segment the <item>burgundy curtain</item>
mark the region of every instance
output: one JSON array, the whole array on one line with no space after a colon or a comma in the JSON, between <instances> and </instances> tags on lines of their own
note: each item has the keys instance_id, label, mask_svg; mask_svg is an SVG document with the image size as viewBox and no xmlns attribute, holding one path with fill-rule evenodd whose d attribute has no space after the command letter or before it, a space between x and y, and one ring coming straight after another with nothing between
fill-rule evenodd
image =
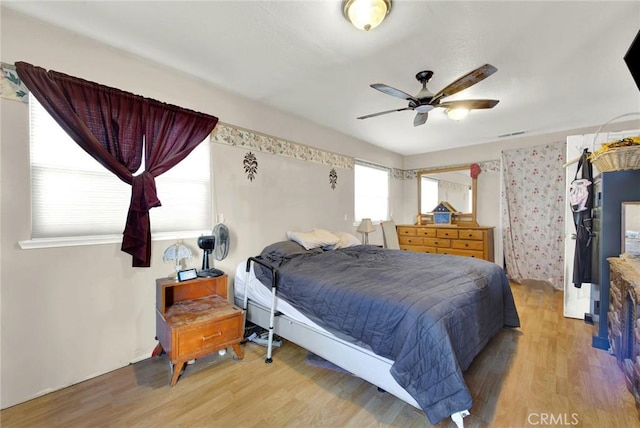
<instances>
[{"instance_id":1,"label":"burgundy curtain","mask_svg":"<svg viewBox=\"0 0 640 428\"><path fill-rule=\"evenodd\" d=\"M185 158L217 126L217 118L77 78L22 62L16 62L16 69L20 78L46 109L77 144L115 175L132 186L132 195L121 250L132 255L134 267L150 267L151 241L149 209L161 205L156 192L155 177L167 171ZM140 168L144 148L146 170L136 177L132 175Z\"/></svg>"}]
</instances>

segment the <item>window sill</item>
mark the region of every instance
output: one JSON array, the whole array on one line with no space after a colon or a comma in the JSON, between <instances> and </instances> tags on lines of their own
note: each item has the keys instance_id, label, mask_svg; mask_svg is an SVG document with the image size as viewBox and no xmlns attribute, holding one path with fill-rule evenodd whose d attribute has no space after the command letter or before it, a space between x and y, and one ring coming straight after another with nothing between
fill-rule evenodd
<instances>
[{"instance_id":1,"label":"window sill","mask_svg":"<svg viewBox=\"0 0 640 428\"><path fill-rule=\"evenodd\" d=\"M21 249L25 250L36 249L66 247L112 244L120 244L122 241L122 235L100 235L98 236L59 237L57 238L36 238L28 240L20 241L18 243ZM152 233L152 241L177 240L181 239L196 238L205 234L211 234L210 230L206 231L189 231Z\"/></svg>"}]
</instances>

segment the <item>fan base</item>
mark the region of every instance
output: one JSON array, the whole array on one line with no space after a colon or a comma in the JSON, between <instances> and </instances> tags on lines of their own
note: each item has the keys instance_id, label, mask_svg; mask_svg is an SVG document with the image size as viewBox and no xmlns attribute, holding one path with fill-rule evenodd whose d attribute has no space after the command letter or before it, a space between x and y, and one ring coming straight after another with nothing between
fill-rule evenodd
<instances>
[{"instance_id":1,"label":"fan base","mask_svg":"<svg viewBox=\"0 0 640 428\"><path fill-rule=\"evenodd\" d=\"M210 268L212 269L204 269L197 272L197 276L200 277L206 278L217 277L225 274L224 273L224 272L220 270L215 268Z\"/></svg>"}]
</instances>

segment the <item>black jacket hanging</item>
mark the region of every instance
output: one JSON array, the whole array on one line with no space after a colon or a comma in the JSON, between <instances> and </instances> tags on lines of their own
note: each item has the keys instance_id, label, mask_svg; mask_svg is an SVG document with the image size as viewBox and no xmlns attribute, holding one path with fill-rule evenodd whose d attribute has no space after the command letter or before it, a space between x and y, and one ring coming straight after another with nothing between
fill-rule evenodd
<instances>
[{"instance_id":1,"label":"black jacket hanging","mask_svg":"<svg viewBox=\"0 0 640 428\"><path fill-rule=\"evenodd\" d=\"M575 287L581 288L582 283L591 283L592 248L591 250L592 224L593 192L593 170L592 165L588 157L590 153L585 148L578 163L575 177L570 186L570 202L573 213L574 224L576 228L576 240L573 273L573 282Z\"/></svg>"}]
</instances>

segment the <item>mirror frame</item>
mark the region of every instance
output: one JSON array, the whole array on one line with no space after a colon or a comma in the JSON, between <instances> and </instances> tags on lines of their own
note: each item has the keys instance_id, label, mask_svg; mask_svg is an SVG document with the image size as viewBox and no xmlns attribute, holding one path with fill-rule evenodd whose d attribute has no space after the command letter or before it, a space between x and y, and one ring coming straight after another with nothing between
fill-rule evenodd
<instances>
[{"instance_id":1,"label":"mirror frame","mask_svg":"<svg viewBox=\"0 0 640 428\"><path fill-rule=\"evenodd\" d=\"M424 225L434 224L432 214L424 214L420 212L421 208L421 180L423 175L435 174L454 171L460 171L467 170L471 175L471 164L467 165L421 170L417 172L418 188L418 207L417 224ZM471 203L472 213L459 213L453 214L451 223L460 226L478 227L478 224L476 220L477 208L477 178L472 178L472 205Z\"/></svg>"},{"instance_id":2,"label":"mirror frame","mask_svg":"<svg viewBox=\"0 0 640 428\"><path fill-rule=\"evenodd\" d=\"M626 228L627 221L626 214L627 208L633 207L637 206L640 207L640 201L623 201L621 204L621 249L620 254L626 253L626 245L627 241L626 232L627 226Z\"/></svg>"}]
</instances>

